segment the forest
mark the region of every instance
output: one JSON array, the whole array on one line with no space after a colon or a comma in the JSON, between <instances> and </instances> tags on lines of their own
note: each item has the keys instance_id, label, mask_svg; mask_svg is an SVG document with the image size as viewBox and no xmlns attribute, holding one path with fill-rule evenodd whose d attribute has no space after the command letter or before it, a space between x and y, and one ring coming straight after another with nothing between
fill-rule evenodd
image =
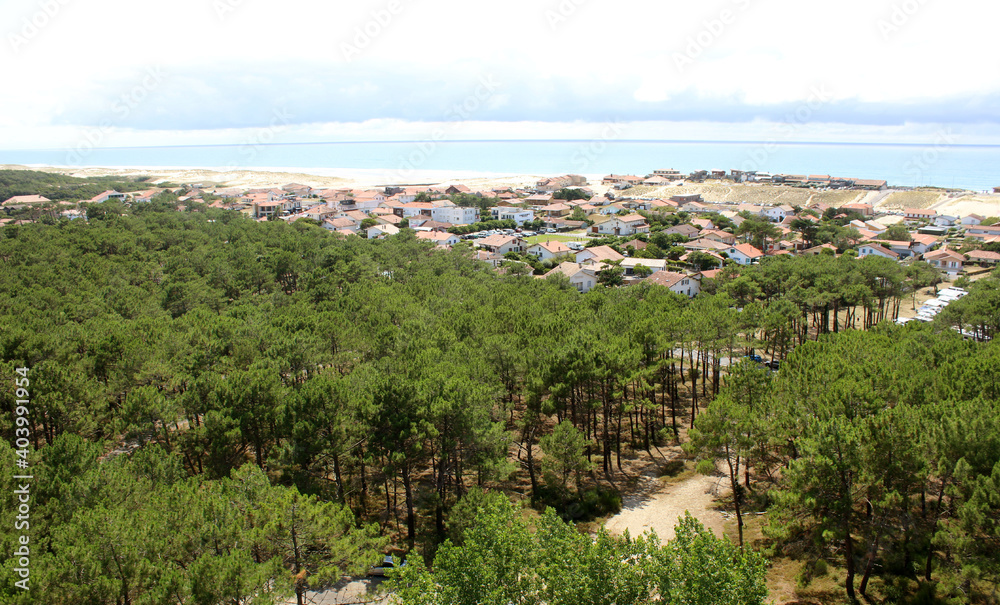
<instances>
[{"instance_id":1,"label":"forest","mask_svg":"<svg viewBox=\"0 0 1000 605\"><path fill-rule=\"evenodd\" d=\"M483 545L484 537L505 526L526 545L520 563L537 571L516 602L570 602L539 563L554 543L579 554L580 573L601 574L601 558L641 561L631 602L722 603L681 594L696 581L672 578L664 561L708 552L745 561L747 593L731 602L764 602L758 586L768 559L792 556L806 570L837 569L842 602L997 603L1000 560L1000 352L993 340L1000 322L1000 279L995 273L977 280L930 325L893 326L890 321L932 277L924 269L873 257L780 257L749 267L728 268L691 301L656 286L608 287L581 295L564 279L498 273L463 246L443 252L406 231L385 241L343 237L303 222L255 222L237 213L191 204L184 213L156 202L131 208L110 204L80 220L4 227L0 246L0 384L7 385L0 422L0 464L10 470L26 459L32 475L30 529L15 529L15 507L0 506L0 550L13 553L22 534L31 536L31 593L17 587L16 558L3 559L0 603L177 604L270 603L363 571L383 552L407 553L412 567L397 579L403 602L511 602L494 593L455 597L448 579L462 548L509 549L513 543ZM678 442L701 471L724 474L739 534L731 548L707 540L695 522L662 547L651 538L580 540L569 524L614 513L629 479L626 461ZM750 510L765 520L760 535L742 535ZM753 352L782 363L776 373L743 358ZM21 484L5 471L0 482L10 498ZM594 591L574 602L610 602ZM974 332L982 342L962 338L955 328ZM520 513L540 512L522 529ZM16 404L23 383L31 403Z\"/></svg>"}]
</instances>

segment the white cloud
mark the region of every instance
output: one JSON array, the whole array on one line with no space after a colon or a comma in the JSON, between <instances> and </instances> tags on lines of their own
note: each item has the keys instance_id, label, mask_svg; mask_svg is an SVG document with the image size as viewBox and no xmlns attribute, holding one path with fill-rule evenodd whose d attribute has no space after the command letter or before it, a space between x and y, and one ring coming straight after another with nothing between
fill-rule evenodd
<instances>
[{"instance_id":1,"label":"white cloud","mask_svg":"<svg viewBox=\"0 0 1000 605\"><path fill-rule=\"evenodd\" d=\"M440 119L446 108L471 94L479 77L492 76L504 84L472 119L514 121L598 121L603 119L701 121L772 119L808 100L817 85L834 92L824 122L872 124L906 120L939 123L945 106L956 106L954 121L1000 123L1000 77L992 41L1000 5L967 0L844 0L836 4L780 0L727 0L682 4L638 0L625 4L602 0L509 0L503 3L473 3L455 0L367 0L351 3L291 0L280 3L263 0L12 0L0 5L1 62L14 89L0 100L0 145L10 146L19 127L54 134L63 126L89 127L114 114L113 102L136 86L150 67L162 68L170 76L139 109L114 125L122 129L197 132L266 120L275 105L288 103L302 122L369 124L380 117L414 121ZM359 53L345 57L344 44L356 46Z\"/></svg>"}]
</instances>

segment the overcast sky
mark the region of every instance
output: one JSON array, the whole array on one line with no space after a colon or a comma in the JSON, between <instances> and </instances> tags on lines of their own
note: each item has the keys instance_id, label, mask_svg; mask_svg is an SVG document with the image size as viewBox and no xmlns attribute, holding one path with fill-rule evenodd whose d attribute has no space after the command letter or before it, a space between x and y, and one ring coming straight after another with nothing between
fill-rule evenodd
<instances>
[{"instance_id":1,"label":"overcast sky","mask_svg":"<svg viewBox=\"0 0 1000 605\"><path fill-rule=\"evenodd\" d=\"M578 0L507 0L493 3L450 0L334 1L296 0L5 0L0 6L3 39L0 56L7 89L0 99L0 149L67 147L87 133L101 132L105 146L234 143L253 130L281 123L284 141L400 140L428 137L441 124L448 138L588 138L604 123L626 124L628 138L672 139L921 142L935 139L947 127L959 143L1000 144L1000 56L993 41L1000 5L976 0L845 0L821 3L798 0L711 0L706 2Z\"/></svg>"}]
</instances>

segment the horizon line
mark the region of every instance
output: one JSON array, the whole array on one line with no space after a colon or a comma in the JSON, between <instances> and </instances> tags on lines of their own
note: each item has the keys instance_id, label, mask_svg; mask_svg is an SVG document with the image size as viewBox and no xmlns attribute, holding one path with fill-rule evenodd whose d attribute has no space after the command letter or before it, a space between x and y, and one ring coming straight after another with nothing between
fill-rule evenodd
<instances>
[{"instance_id":1,"label":"horizon line","mask_svg":"<svg viewBox=\"0 0 1000 605\"><path fill-rule=\"evenodd\" d=\"M634 144L638 143L712 144L738 145L821 146L918 147L925 147L929 145L952 148L999 148L1000 144L948 143L934 142L916 143L821 141L805 141L678 139L624 139L602 140L605 144L626 143ZM336 141L312 141L265 143L259 142L252 144L257 147L306 146L333 145L379 144L440 143L444 144L453 143L584 143L595 140L591 138L569 139L467 139L444 140L425 138L419 139ZM196 144L150 145L96 147L95 150L162 149L185 148L242 147L248 143L202 143ZM48 147L29 149L0 149L4 153L24 152L65 151L71 147Z\"/></svg>"}]
</instances>

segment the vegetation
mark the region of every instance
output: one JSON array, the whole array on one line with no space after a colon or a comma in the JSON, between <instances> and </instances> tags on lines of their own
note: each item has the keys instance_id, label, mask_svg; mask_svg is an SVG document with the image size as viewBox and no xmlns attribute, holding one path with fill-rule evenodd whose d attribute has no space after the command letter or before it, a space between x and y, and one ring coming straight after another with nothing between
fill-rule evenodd
<instances>
[{"instance_id":1,"label":"vegetation","mask_svg":"<svg viewBox=\"0 0 1000 605\"><path fill-rule=\"evenodd\" d=\"M444 253L406 231L384 241L342 237L302 221L257 223L241 215L197 205L177 213L156 202L131 209L110 202L88 210L89 220L7 228L0 243L0 375L12 386L19 367L30 367L30 426L17 426L13 397L0 403L0 462L12 468L18 455L9 445L28 428L33 482L31 594L14 587L13 559L5 559L0 602L22 605L43 593L47 603L251 603L304 592L368 565L389 542L410 553L405 601L567 602L588 600L760 603L760 553L828 562L848 595L901 602L920 592L946 602L989 603L1000 577L1000 434L997 385L998 345L962 338L952 327L984 340L1000 328L1000 278L981 278L929 326L888 326L912 290L928 282L926 272L878 258L776 257L756 266L726 268L715 281L715 293L688 300L657 286L618 287L614 269L604 275L606 286L581 295L565 280L496 273L463 245ZM682 523L676 540L661 546L652 538L581 540L561 519L583 520L615 510L630 458L682 440L691 454L726 471L740 519L748 512L768 512L768 535L732 544L713 540L691 520ZM543 514L533 535L522 522L523 512L491 502L483 491L522 492ZM14 510L0 507L0 549L15 550ZM782 363L777 375L739 357L754 350ZM556 561L582 573L557 574ZM10 474L0 480L10 495L15 488Z\"/></svg>"}]
</instances>

